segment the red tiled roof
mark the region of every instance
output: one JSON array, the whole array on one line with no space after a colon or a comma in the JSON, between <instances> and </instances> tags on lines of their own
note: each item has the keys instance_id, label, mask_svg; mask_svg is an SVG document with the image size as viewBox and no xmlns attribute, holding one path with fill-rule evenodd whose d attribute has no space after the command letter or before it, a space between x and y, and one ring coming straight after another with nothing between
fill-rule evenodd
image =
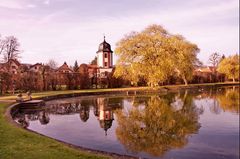
<instances>
[{"instance_id":1,"label":"red tiled roof","mask_svg":"<svg viewBox=\"0 0 240 159\"><path fill-rule=\"evenodd\" d=\"M64 62L64 64L57 69L57 72L64 71L62 70L67 71L73 72L73 70L69 68L66 62Z\"/></svg>"},{"instance_id":2,"label":"red tiled roof","mask_svg":"<svg viewBox=\"0 0 240 159\"><path fill-rule=\"evenodd\" d=\"M214 71L215 69L216 71L216 67L211 66L207 66L205 67L200 67L195 70L197 72L209 73L213 73Z\"/></svg>"},{"instance_id":3,"label":"red tiled roof","mask_svg":"<svg viewBox=\"0 0 240 159\"><path fill-rule=\"evenodd\" d=\"M11 61L15 63L16 65L20 66L21 65L19 61L15 59L9 59L8 63L9 62L11 62Z\"/></svg>"},{"instance_id":4,"label":"red tiled roof","mask_svg":"<svg viewBox=\"0 0 240 159\"><path fill-rule=\"evenodd\" d=\"M42 66L42 63L37 63L35 64L30 66L30 68L34 67L38 65Z\"/></svg>"}]
</instances>

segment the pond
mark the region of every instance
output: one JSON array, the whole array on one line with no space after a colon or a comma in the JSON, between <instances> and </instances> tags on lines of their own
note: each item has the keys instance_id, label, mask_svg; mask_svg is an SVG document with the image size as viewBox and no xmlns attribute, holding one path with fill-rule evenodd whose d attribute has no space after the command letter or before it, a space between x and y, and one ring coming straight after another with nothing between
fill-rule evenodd
<instances>
[{"instance_id":1,"label":"pond","mask_svg":"<svg viewBox=\"0 0 240 159\"><path fill-rule=\"evenodd\" d=\"M133 95L126 96L121 95L98 96L69 98L47 101L45 108L22 108L13 116L14 120L26 128L47 136L78 146L96 150L143 158L182 158L186 159L195 158L225 158L232 159L239 158L239 87L219 87L215 88L186 90L180 90L176 92L171 92L159 94Z\"/></svg>"}]
</instances>

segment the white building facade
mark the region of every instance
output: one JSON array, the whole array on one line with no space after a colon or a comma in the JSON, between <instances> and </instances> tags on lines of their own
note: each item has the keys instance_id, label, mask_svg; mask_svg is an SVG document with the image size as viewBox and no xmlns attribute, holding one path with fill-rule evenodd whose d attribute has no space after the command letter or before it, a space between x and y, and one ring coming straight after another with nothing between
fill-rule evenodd
<instances>
[{"instance_id":1,"label":"white building facade","mask_svg":"<svg viewBox=\"0 0 240 159\"><path fill-rule=\"evenodd\" d=\"M111 50L111 46L110 44L106 42L105 37L104 35L104 41L100 44L97 53L96 51L97 55L97 63L99 70L99 76L97 77L102 77L106 76L107 73L111 73L113 68L113 51Z\"/></svg>"}]
</instances>

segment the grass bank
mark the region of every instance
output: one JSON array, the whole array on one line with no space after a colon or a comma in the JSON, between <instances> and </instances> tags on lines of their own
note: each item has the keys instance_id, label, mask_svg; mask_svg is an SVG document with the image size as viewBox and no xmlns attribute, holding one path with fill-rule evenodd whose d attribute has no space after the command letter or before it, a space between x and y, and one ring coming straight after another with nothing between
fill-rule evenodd
<instances>
[{"instance_id":1,"label":"grass bank","mask_svg":"<svg viewBox=\"0 0 240 159\"><path fill-rule=\"evenodd\" d=\"M221 85L219 86L230 85L239 85L239 81L238 84L236 81L235 83L229 82L230 83L224 82L226 83L212 83L196 84L182 85L168 85L160 86L155 88L147 87L136 87L122 88L118 88L100 89L94 89L76 90L72 90L54 91L48 91L33 93L32 96L34 98L39 98L48 96L52 96L65 94L84 93L93 93L110 92L129 91L146 91L166 89L174 89L189 88L193 87L210 86L214 86ZM16 95L7 95L3 96L0 96L0 103L1 101L2 100L14 100L16 99ZM23 94L25 98L26 98L26 94Z\"/></svg>"},{"instance_id":2,"label":"grass bank","mask_svg":"<svg viewBox=\"0 0 240 159\"><path fill-rule=\"evenodd\" d=\"M4 113L8 107L9 103L2 103L1 101L0 106L0 158L3 159L60 159L103 159L108 157L101 156L92 154L75 149L67 146L61 143L54 140L28 131L17 127L11 124L7 120L4 116Z\"/></svg>"}]
</instances>

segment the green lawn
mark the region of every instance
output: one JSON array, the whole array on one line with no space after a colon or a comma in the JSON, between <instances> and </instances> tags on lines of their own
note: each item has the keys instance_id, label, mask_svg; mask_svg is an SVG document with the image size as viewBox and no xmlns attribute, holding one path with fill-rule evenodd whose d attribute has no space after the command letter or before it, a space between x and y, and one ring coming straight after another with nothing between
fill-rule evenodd
<instances>
[{"instance_id":1,"label":"green lawn","mask_svg":"<svg viewBox=\"0 0 240 159\"><path fill-rule=\"evenodd\" d=\"M56 141L40 135L29 132L26 130L17 127L9 123L5 117L4 118L4 113L6 109L9 104L4 103L0 103L0 159L72 159L81 158L85 159L89 158L97 158L101 159L107 157L98 156L78 150L67 146Z\"/></svg>"},{"instance_id":2,"label":"green lawn","mask_svg":"<svg viewBox=\"0 0 240 159\"><path fill-rule=\"evenodd\" d=\"M150 89L147 87L133 87L131 88L121 88L105 89L94 89L78 90L70 90L54 91L46 91L42 92L32 93L32 97L34 98L38 98L47 96L51 96L63 94L67 94L80 93L87 93L102 92L117 91L134 90L141 90ZM16 99L16 95L7 95L1 96L0 94L0 101L3 100L14 100ZM24 94L23 92L23 98L26 98L26 93Z\"/></svg>"},{"instance_id":3,"label":"green lawn","mask_svg":"<svg viewBox=\"0 0 240 159\"><path fill-rule=\"evenodd\" d=\"M138 87L120 88L100 89L95 89L77 90L72 90L54 91L47 91L35 93L32 94L33 99L34 98L38 98L48 96L58 95L63 94L83 93L88 93L101 92L118 91L129 91L133 90L134 91L151 90L161 89L163 88L176 89L185 87L200 86L207 86L222 85L235 84L239 84L239 82L231 83L233 82L227 82L223 83L213 83L195 84L190 84L186 86L187 85L168 85L160 86L155 88L145 87ZM16 95L7 95L1 96L0 94L0 103L2 99L3 100L14 100L16 99ZM26 94L22 94L25 95L22 97L26 98Z\"/></svg>"}]
</instances>

